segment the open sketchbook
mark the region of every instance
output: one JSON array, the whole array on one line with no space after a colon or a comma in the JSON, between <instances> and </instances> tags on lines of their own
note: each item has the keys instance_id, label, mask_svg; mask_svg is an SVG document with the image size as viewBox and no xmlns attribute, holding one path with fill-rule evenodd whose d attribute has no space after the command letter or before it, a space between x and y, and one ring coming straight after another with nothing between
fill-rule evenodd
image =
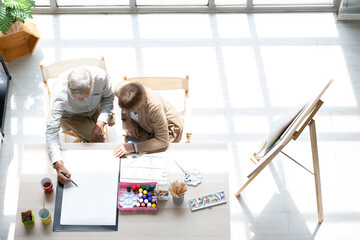
<instances>
[{"instance_id":1,"label":"open sketchbook","mask_svg":"<svg viewBox=\"0 0 360 240\"><path fill-rule=\"evenodd\" d=\"M302 104L297 107L293 109L274 122L271 127L271 129L268 135L266 144L265 145L260 152L256 154L256 158L259 159L266 155L266 153L274 147L279 141L282 137L286 135L287 130L291 128L290 127L295 121L296 120L307 105L308 104Z\"/></svg>"}]
</instances>

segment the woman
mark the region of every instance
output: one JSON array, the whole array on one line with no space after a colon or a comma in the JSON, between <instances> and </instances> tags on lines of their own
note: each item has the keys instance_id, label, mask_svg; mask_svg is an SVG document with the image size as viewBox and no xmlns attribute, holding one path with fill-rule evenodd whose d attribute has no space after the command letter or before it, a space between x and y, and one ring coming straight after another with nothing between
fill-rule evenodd
<instances>
[{"instance_id":1,"label":"woman","mask_svg":"<svg viewBox=\"0 0 360 240\"><path fill-rule=\"evenodd\" d=\"M127 142L132 142L119 145L115 150L113 154L117 157L120 157L126 154L134 152L142 154L145 153L156 152L165 150L170 142L180 142L183 130L183 122L181 117L173 106L156 92L136 82L132 82L127 84L119 83L115 89L115 94L118 98L118 102L119 106L122 110L122 119L128 136L127 138Z\"/></svg>"}]
</instances>

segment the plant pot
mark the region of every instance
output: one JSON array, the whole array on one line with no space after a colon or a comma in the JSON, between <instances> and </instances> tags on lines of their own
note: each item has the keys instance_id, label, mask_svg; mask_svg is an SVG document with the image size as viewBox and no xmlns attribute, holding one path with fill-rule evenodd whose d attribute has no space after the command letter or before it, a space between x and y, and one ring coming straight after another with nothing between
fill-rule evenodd
<instances>
[{"instance_id":1,"label":"plant pot","mask_svg":"<svg viewBox=\"0 0 360 240\"><path fill-rule=\"evenodd\" d=\"M32 226L34 226L35 222L34 219L34 215L32 210L27 210L29 211L21 212L21 219L25 227Z\"/></svg>"},{"instance_id":2,"label":"plant pot","mask_svg":"<svg viewBox=\"0 0 360 240\"><path fill-rule=\"evenodd\" d=\"M175 198L173 195L173 199L174 203L179 204L183 202L184 198L184 196L180 198Z\"/></svg>"},{"instance_id":3,"label":"plant pot","mask_svg":"<svg viewBox=\"0 0 360 240\"><path fill-rule=\"evenodd\" d=\"M10 61L33 53L40 38L37 28L35 24L25 20L24 24L18 21L13 24L7 32L6 34L0 33L0 51L5 61Z\"/></svg>"}]
</instances>

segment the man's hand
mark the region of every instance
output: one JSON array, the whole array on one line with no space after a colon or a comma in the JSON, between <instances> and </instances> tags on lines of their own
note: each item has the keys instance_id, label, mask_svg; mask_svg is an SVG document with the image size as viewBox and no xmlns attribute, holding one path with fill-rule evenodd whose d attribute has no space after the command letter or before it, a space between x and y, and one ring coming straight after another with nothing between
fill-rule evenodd
<instances>
[{"instance_id":1,"label":"man's hand","mask_svg":"<svg viewBox=\"0 0 360 240\"><path fill-rule=\"evenodd\" d=\"M139 131L137 125L130 120L127 120L126 123L126 133L127 135L135 138L139 138Z\"/></svg>"},{"instance_id":2,"label":"man's hand","mask_svg":"<svg viewBox=\"0 0 360 240\"><path fill-rule=\"evenodd\" d=\"M114 156L117 157L121 157L126 154L128 154L136 151L134 150L136 149L134 149L132 144L122 144L118 146L114 151Z\"/></svg>"},{"instance_id":3,"label":"man's hand","mask_svg":"<svg viewBox=\"0 0 360 240\"><path fill-rule=\"evenodd\" d=\"M55 167L57 172L57 178L60 183L64 184L72 181L71 177L71 173L65 168L62 161L58 161L55 163ZM60 171L64 172L69 178L66 178Z\"/></svg>"},{"instance_id":4,"label":"man's hand","mask_svg":"<svg viewBox=\"0 0 360 240\"><path fill-rule=\"evenodd\" d=\"M89 140L90 142L94 142L97 138L102 137L104 134L104 128L105 124L106 123L99 121L98 120L94 127L92 131L92 132L91 136Z\"/></svg>"}]
</instances>

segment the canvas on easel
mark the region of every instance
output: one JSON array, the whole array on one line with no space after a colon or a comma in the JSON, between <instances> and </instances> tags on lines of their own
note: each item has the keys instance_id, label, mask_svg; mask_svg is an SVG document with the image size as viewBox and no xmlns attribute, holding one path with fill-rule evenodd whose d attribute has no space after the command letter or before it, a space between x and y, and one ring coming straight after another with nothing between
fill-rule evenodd
<instances>
[{"instance_id":1,"label":"canvas on easel","mask_svg":"<svg viewBox=\"0 0 360 240\"><path fill-rule=\"evenodd\" d=\"M245 188L282 150L291 140L296 140L300 135L307 125L309 127L313 162L315 182L318 214L318 222L323 222L322 198L318 155L315 122L313 118L323 103L321 99L320 99L332 82L334 80L330 80L321 91L318 95L296 113L288 124L280 131L276 132L275 136L268 135L272 137L263 141L258 151L251 156L252 161L256 162L256 167L248 176L248 180L237 192L234 196L239 196L240 194ZM269 145L268 141L272 141Z\"/></svg>"}]
</instances>

